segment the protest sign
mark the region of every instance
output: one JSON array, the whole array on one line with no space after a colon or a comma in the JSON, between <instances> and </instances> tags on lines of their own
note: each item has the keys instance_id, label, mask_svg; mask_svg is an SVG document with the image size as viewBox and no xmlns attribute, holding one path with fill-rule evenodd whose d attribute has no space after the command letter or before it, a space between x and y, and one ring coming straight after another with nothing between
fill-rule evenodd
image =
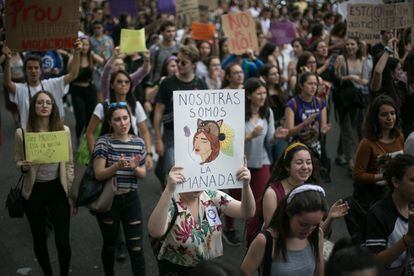
<instances>
[{"instance_id":1,"label":"protest sign","mask_svg":"<svg viewBox=\"0 0 414 276\"><path fill-rule=\"evenodd\" d=\"M160 14L175 14L175 0L158 0L157 3L157 13Z\"/></svg>"},{"instance_id":2,"label":"protest sign","mask_svg":"<svg viewBox=\"0 0 414 276\"><path fill-rule=\"evenodd\" d=\"M381 0L348 0L350 1L345 1L341 3L338 4L338 13L342 15L344 19L347 19L348 17L347 9L348 5L353 4L375 4L373 5L379 4L383 4L383 1Z\"/></svg>"},{"instance_id":3,"label":"protest sign","mask_svg":"<svg viewBox=\"0 0 414 276\"><path fill-rule=\"evenodd\" d=\"M231 13L222 16L222 24L223 30L225 34L228 38L228 43L230 52L237 55L245 53L247 49L256 50L258 49L258 44L256 32L256 26L250 12L244 12L240 13Z\"/></svg>"},{"instance_id":4,"label":"protest sign","mask_svg":"<svg viewBox=\"0 0 414 276\"><path fill-rule=\"evenodd\" d=\"M120 44L120 52L123 53L143 52L147 50L146 45L145 29L143 28L139 30L127 29L121 29Z\"/></svg>"},{"instance_id":5,"label":"protest sign","mask_svg":"<svg viewBox=\"0 0 414 276\"><path fill-rule=\"evenodd\" d=\"M109 5L111 16L119 18L121 14L125 13L130 15L133 19L137 17L137 8L136 1L134 0L109 0Z\"/></svg>"},{"instance_id":6,"label":"protest sign","mask_svg":"<svg viewBox=\"0 0 414 276\"><path fill-rule=\"evenodd\" d=\"M13 51L43 51L57 49L73 48L74 43L77 37L77 32L79 28L79 0L34 0L28 1L14 0L10 0L6 2L5 12L6 22L6 34L7 46Z\"/></svg>"},{"instance_id":7,"label":"protest sign","mask_svg":"<svg viewBox=\"0 0 414 276\"><path fill-rule=\"evenodd\" d=\"M277 45L277 46L281 46L285 44L290 44L292 40L296 38L296 26L293 22L287 21L272 21L270 25L271 39L271 41Z\"/></svg>"},{"instance_id":8,"label":"protest sign","mask_svg":"<svg viewBox=\"0 0 414 276\"><path fill-rule=\"evenodd\" d=\"M178 29L187 27L191 26L191 23L195 21L200 21L200 16L199 9L198 0L176 0L176 24Z\"/></svg>"},{"instance_id":9,"label":"protest sign","mask_svg":"<svg viewBox=\"0 0 414 276\"><path fill-rule=\"evenodd\" d=\"M64 131L55 131L51 132L25 132L25 141L26 159L31 161L36 164L55 163L63 161L69 161L69 140L68 132Z\"/></svg>"},{"instance_id":10,"label":"protest sign","mask_svg":"<svg viewBox=\"0 0 414 276\"><path fill-rule=\"evenodd\" d=\"M396 3L394 4L395 8L395 15L396 19L395 20L395 24L394 28L397 29L402 29L409 28L413 26L414 26L414 2L410 2L412 3Z\"/></svg>"},{"instance_id":11,"label":"protest sign","mask_svg":"<svg viewBox=\"0 0 414 276\"><path fill-rule=\"evenodd\" d=\"M183 173L186 178L185 183L177 185L176 192L183 192L198 191L209 189L222 189L241 188L243 184L236 179L237 171L243 166L244 148L244 113L244 90L198 90L186 91L174 91L173 97L174 113L174 132L175 164L184 168Z\"/></svg>"},{"instance_id":12,"label":"protest sign","mask_svg":"<svg viewBox=\"0 0 414 276\"><path fill-rule=\"evenodd\" d=\"M193 40L213 40L214 38L215 31L215 27L213 24L209 23L207 24L203 23L193 22L192 25L191 29L192 37Z\"/></svg>"},{"instance_id":13,"label":"protest sign","mask_svg":"<svg viewBox=\"0 0 414 276\"><path fill-rule=\"evenodd\" d=\"M381 38L380 33L377 29L373 28L372 14L374 5L368 4L352 4L347 6L347 15L348 13L347 22L347 37L356 37L362 40L364 40L368 43L377 43Z\"/></svg>"}]
</instances>

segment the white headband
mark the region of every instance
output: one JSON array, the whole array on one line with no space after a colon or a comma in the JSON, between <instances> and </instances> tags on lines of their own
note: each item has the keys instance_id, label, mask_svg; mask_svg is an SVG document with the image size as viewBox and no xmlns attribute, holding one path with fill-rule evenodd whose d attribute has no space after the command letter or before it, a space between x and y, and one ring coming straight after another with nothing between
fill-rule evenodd
<instances>
[{"instance_id":1,"label":"white headband","mask_svg":"<svg viewBox=\"0 0 414 276\"><path fill-rule=\"evenodd\" d=\"M323 188L319 186L310 184L304 184L294 189L289 195L287 199L287 204L291 204L290 203L294 197L296 195L303 192L308 191L316 191L322 193L324 197L325 196L325 192Z\"/></svg>"}]
</instances>

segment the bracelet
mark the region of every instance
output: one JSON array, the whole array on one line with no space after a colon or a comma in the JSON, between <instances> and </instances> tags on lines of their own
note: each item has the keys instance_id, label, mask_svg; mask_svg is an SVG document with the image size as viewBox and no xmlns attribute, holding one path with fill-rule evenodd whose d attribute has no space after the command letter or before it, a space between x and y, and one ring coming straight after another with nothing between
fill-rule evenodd
<instances>
[{"instance_id":1,"label":"bracelet","mask_svg":"<svg viewBox=\"0 0 414 276\"><path fill-rule=\"evenodd\" d=\"M148 152L147 155L148 156L153 157L153 153L152 152Z\"/></svg>"},{"instance_id":2,"label":"bracelet","mask_svg":"<svg viewBox=\"0 0 414 276\"><path fill-rule=\"evenodd\" d=\"M394 52L392 48L387 46L385 48L384 46L384 50L389 54L392 55Z\"/></svg>"},{"instance_id":3,"label":"bracelet","mask_svg":"<svg viewBox=\"0 0 414 276\"><path fill-rule=\"evenodd\" d=\"M406 238L405 240L406 235L405 233L402 237L403 242L406 248L407 247L409 246L409 245L406 240Z\"/></svg>"}]
</instances>

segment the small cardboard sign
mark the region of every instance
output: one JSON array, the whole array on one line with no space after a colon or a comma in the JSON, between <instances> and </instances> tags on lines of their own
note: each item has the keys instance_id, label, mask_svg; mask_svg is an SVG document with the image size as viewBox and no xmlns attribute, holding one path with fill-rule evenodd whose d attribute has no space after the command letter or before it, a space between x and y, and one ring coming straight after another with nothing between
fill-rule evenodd
<instances>
[{"instance_id":1,"label":"small cardboard sign","mask_svg":"<svg viewBox=\"0 0 414 276\"><path fill-rule=\"evenodd\" d=\"M192 33L192 39L195 40L207 40L207 41L215 39L214 38L215 31L215 27L213 24L209 23L203 23L193 22L192 25L191 29Z\"/></svg>"},{"instance_id":2,"label":"small cardboard sign","mask_svg":"<svg viewBox=\"0 0 414 276\"><path fill-rule=\"evenodd\" d=\"M186 91L173 91L174 119L174 130L175 164L183 168L183 174L186 178L185 182L176 186L176 192L187 192L205 190L241 188L242 184L237 178L237 172L243 165L245 128L244 113L244 90L186 90Z\"/></svg>"},{"instance_id":3,"label":"small cardboard sign","mask_svg":"<svg viewBox=\"0 0 414 276\"><path fill-rule=\"evenodd\" d=\"M58 49L72 49L77 36L79 25L79 0L33 0L29 1L15 0L10 0L6 2L5 12L6 22L6 34L7 46L13 51L44 51Z\"/></svg>"},{"instance_id":4,"label":"small cardboard sign","mask_svg":"<svg viewBox=\"0 0 414 276\"><path fill-rule=\"evenodd\" d=\"M55 163L60 162L65 162L69 161L69 139L68 132L64 131L55 131L51 132L24 132L25 141L26 159L34 163L39 164Z\"/></svg>"},{"instance_id":5,"label":"small cardboard sign","mask_svg":"<svg viewBox=\"0 0 414 276\"><path fill-rule=\"evenodd\" d=\"M231 13L222 16L222 24L223 30L225 34L228 38L229 52L238 55L245 53L247 49L256 50L258 49L258 42L256 32L256 26L250 12L242 12L238 13Z\"/></svg>"},{"instance_id":6,"label":"small cardboard sign","mask_svg":"<svg viewBox=\"0 0 414 276\"><path fill-rule=\"evenodd\" d=\"M121 53L125 53L142 52L147 51L146 44L145 29L143 28L138 30L128 29L121 29L120 44L120 51Z\"/></svg>"},{"instance_id":7,"label":"small cardboard sign","mask_svg":"<svg viewBox=\"0 0 414 276\"><path fill-rule=\"evenodd\" d=\"M178 29L185 28L191 26L192 22L196 21L199 22L200 20L200 16L198 0L176 0L176 24Z\"/></svg>"}]
</instances>

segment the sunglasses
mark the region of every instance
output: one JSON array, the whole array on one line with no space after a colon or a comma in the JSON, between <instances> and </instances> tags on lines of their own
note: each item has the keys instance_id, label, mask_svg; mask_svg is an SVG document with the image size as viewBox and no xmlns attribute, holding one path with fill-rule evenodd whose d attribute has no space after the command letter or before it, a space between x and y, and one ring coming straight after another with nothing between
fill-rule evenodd
<instances>
[{"instance_id":1,"label":"sunglasses","mask_svg":"<svg viewBox=\"0 0 414 276\"><path fill-rule=\"evenodd\" d=\"M110 102L109 107L112 108L127 107L127 103L125 102L113 102L115 103L111 103Z\"/></svg>"},{"instance_id":2,"label":"sunglasses","mask_svg":"<svg viewBox=\"0 0 414 276\"><path fill-rule=\"evenodd\" d=\"M184 60L176 59L176 63L179 64L183 65L181 66L186 66L189 62Z\"/></svg>"},{"instance_id":3,"label":"sunglasses","mask_svg":"<svg viewBox=\"0 0 414 276\"><path fill-rule=\"evenodd\" d=\"M128 80L117 80L116 83L119 84L130 84L130 81Z\"/></svg>"}]
</instances>

